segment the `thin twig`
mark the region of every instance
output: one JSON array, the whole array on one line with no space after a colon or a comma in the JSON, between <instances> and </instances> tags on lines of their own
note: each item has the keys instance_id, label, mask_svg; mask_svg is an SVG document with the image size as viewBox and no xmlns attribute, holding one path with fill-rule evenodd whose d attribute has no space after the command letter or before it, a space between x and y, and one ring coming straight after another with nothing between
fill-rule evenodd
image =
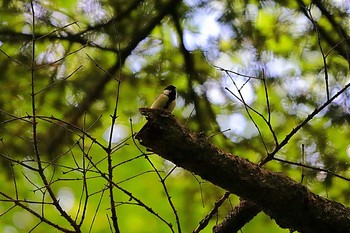
<instances>
[{"instance_id":1,"label":"thin twig","mask_svg":"<svg viewBox=\"0 0 350 233\"><path fill-rule=\"evenodd\" d=\"M239 73L231 70L225 69L221 67L214 65L213 66L221 71L225 72L226 73L230 73L243 77L251 79L256 79L261 80L262 78L254 76L251 76Z\"/></svg>"},{"instance_id":2,"label":"thin twig","mask_svg":"<svg viewBox=\"0 0 350 233\"><path fill-rule=\"evenodd\" d=\"M165 193L169 204L174 214L176 221L178 232L179 233L183 232L181 230L181 229L179 217L177 211L169 193L168 189L165 183L167 176L166 177L166 178L162 178L162 177L160 174L160 173L149 158L148 156L145 156L146 159L152 167L156 173L158 177L159 178L162 185L163 189Z\"/></svg>"},{"instance_id":3,"label":"thin twig","mask_svg":"<svg viewBox=\"0 0 350 233\"><path fill-rule=\"evenodd\" d=\"M305 147L303 143L301 146L301 164L305 164ZM303 183L305 175L304 172L304 166L301 166L301 183Z\"/></svg>"},{"instance_id":4,"label":"thin twig","mask_svg":"<svg viewBox=\"0 0 350 233\"><path fill-rule=\"evenodd\" d=\"M119 80L115 78L115 77L102 67L96 62L94 60L90 55L86 53L86 56L93 62L96 67L102 71L110 78L119 82Z\"/></svg>"},{"instance_id":5,"label":"thin twig","mask_svg":"<svg viewBox=\"0 0 350 233\"><path fill-rule=\"evenodd\" d=\"M83 45L83 46L76 50L71 52L60 58L52 62L46 64L38 65L32 68L36 70L41 69L48 66L51 66L62 61L68 57L78 52L87 47L87 45Z\"/></svg>"},{"instance_id":6,"label":"thin twig","mask_svg":"<svg viewBox=\"0 0 350 233\"><path fill-rule=\"evenodd\" d=\"M83 155L81 160L82 162L82 185L83 187L81 191L81 195L79 201L79 205L75 220L77 221L81 209L81 205L83 205L83 210L82 210L80 222L77 224L81 227L83 223L87 212L87 207L89 199L89 192L87 180L87 167L86 160L84 156L85 146L85 137L83 134L81 138L82 144ZM83 127L83 131L86 131L85 126L86 128L86 113L84 116ZM90 150L92 146L94 143L92 142L88 150L89 150ZM75 162L75 159L73 155L72 157ZM87 153L89 154L89 151ZM85 194L85 199L84 197Z\"/></svg>"},{"instance_id":7,"label":"thin twig","mask_svg":"<svg viewBox=\"0 0 350 233\"><path fill-rule=\"evenodd\" d=\"M1 49L0 48L0 52L2 52L6 57L7 55L7 59L8 58L12 61L24 67L28 70L32 69L31 68L25 64L15 59L10 56L4 51Z\"/></svg>"},{"instance_id":8,"label":"thin twig","mask_svg":"<svg viewBox=\"0 0 350 233\"><path fill-rule=\"evenodd\" d=\"M62 207L59 202L47 179L46 175L42 166L41 158L39 150L37 130L37 125L38 125L36 113L35 87L35 63L36 45L35 30L36 26L34 6L33 0L31 0L30 3L32 14L32 51L31 74L31 94L32 122L32 126L33 144L34 154L38 168L38 172L41 179L45 187L45 192L47 191L49 195L52 200L55 207L59 212L70 224L74 229L75 233L81 233L80 227L76 223L70 216ZM42 205L42 211L44 210ZM44 199L44 194L43 197Z\"/></svg>"},{"instance_id":9,"label":"thin twig","mask_svg":"<svg viewBox=\"0 0 350 233\"><path fill-rule=\"evenodd\" d=\"M303 164L305 163L294 162L278 158L274 157L273 160L274 160L288 164L289 164L302 167L302 168L306 168L322 172L325 172L341 179L348 181L350 181L350 178L342 176L338 174L327 169L322 168L314 166Z\"/></svg>"},{"instance_id":10,"label":"thin twig","mask_svg":"<svg viewBox=\"0 0 350 233\"><path fill-rule=\"evenodd\" d=\"M232 82L237 90L239 94L240 98L238 98L243 104L244 107L248 116L254 125L257 130L264 147L267 153L268 153L268 149L262 134L260 129L255 121L252 116L249 110L250 107L247 106L249 106L245 101L240 89L237 85L236 83L229 73L226 73L230 78ZM227 90L232 94L235 96L233 92L227 88L224 88ZM264 117L263 117L264 119L266 118ZM262 116L261 113L260 115Z\"/></svg>"},{"instance_id":11,"label":"thin twig","mask_svg":"<svg viewBox=\"0 0 350 233\"><path fill-rule=\"evenodd\" d=\"M100 196L99 201L94 214L92 220L89 230L89 233L92 231L92 228L95 222L97 215L99 209L101 205L103 196L104 196L105 189L104 190L103 188Z\"/></svg>"},{"instance_id":12,"label":"thin twig","mask_svg":"<svg viewBox=\"0 0 350 233\"><path fill-rule=\"evenodd\" d=\"M37 40L40 40L51 35L52 34L56 32L61 31L66 28L72 25L77 25L79 27L78 23L77 22L77 21L70 23L64 26L58 28L52 31L37 38Z\"/></svg>"},{"instance_id":13,"label":"thin twig","mask_svg":"<svg viewBox=\"0 0 350 233\"><path fill-rule=\"evenodd\" d=\"M214 206L210 212L202 219L196 229L191 232L194 233L198 233L202 230L207 226L209 222L215 214L217 214L219 208L230 195L230 193L229 192L225 192L225 193L220 199L215 202Z\"/></svg>"},{"instance_id":14,"label":"thin twig","mask_svg":"<svg viewBox=\"0 0 350 233\"><path fill-rule=\"evenodd\" d=\"M15 199L12 198L3 192L0 192L0 195L4 196L8 200L12 202L15 206L19 206L21 208L25 210L35 217L39 219L40 219L40 221L44 222L49 225L60 231L67 233L76 233L76 231L72 231L62 227L63 226L61 226L50 221L46 218L30 208L29 206L28 208L28 202L26 201L22 203L22 201ZM46 204L43 202L38 203L41 204ZM41 205L43 206L45 205Z\"/></svg>"},{"instance_id":15,"label":"thin twig","mask_svg":"<svg viewBox=\"0 0 350 233\"><path fill-rule=\"evenodd\" d=\"M127 190L123 188L112 180L109 180L109 179L108 175L101 171L92 160L92 159L89 155L84 153L84 157L85 156L87 160L89 160L91 164L96 170L100 175L100 177L101 177L106 180L108 184L112 184L112 186L118 189L125 194L131 199L129 200L134 200L137 204L147 210L147 211L155 216L168 226L171 231L171 232L175 233L173 229L172 224L168 222L161 216L157 213L150 207L148 206L144 203L138 198L133 195L132 193Z\"/></svg>"},{"instance_id":16,"label":"thin twig","mask_svg":"<svg viewBox=\"0 0 350 233\"><path fill-rule=\"evenodd\" d=\"M329 99L320 106L314 109L314 111L307 116L304 120L291 130L291 132L287 134L280 144L279 143L270 154L260 163L261 165L266 163L272 159L276 153L282 149L297 132L311 120L320 112L330 104L339 96L343 93L350 87L350 83L346 85L339 91Z\"/></svg>"},{"instance_id":17,"label":"thin twig","mask_svg":"<svg viewBox=\"0 0 350 233\"><path fill-rule=\"evenodd\" d=\"M262 78L265 94L267 110L268 118L267 117L267 122L265 121L274 139L276 145L278 145L278 139L276 134L272 126L271 121L271 110L269 98L268 90L266 82L266 78L265 75L264 70L262 70L262 74L263 78Z\"/></svg>"},{"instance_id":18,"label":"thin twig","mask_svg":"<svg viewBox=\"0 0 350 233\"><path fill-rule=\"evenodd\" d=\"M35 93L35 95L36 95L48 89L57 84L67 80L72 76L80 69L84 66L82 65L81 65L77 68L71 73L66 77L62 79L60 79L48 85L47 87L43 88Z\"/></svg>"},{"instance_id":19,"label":"thin twig","mask_svg":"<svg viewBox=\"0 0 350 233\"><path fill-rule=\"evenodd\" d=\"M317 22L314 20L311 11L311 6L307 8L306 9L306 10L309 16L309 18L315 29L317 34L317 41L320 51L322 55L323 65L324 65L325 79L326 95L328 101L330 97L329 86L329 79L327 66L326 57L327 57L324 52L321 43L321 35L319 31Z\"/></svg>"}]
</instances>

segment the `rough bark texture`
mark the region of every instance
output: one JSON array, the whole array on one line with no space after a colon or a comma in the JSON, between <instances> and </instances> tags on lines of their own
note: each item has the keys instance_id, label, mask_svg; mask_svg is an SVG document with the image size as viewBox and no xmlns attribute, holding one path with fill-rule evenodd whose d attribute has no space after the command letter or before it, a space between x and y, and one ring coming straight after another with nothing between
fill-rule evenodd
<instances>
[{"instance_id":1,"label":"rough bark texture","mask_svg":"<svg viewBox=\"0 0 350 233\"><path fill-rule=\"evenodd\" d=\"M280 227L293 229L305 233L350 233L350 209L339 203L326 199L311 192L305 187L282 173L273 172L258 166L242 158L223 151L217 148L206 139L203 135L195 133L191 133L188 129L178 123L170 113L163 110L142 108L140 111L148 119L148 123L144 130L136 136L140 143L159 155L181 167L196 174L218 186L222 187L228 191L254 203L260 207L266 214L273 218Z\"/></svg>"},{"instance_id":2,"label":"rough bark texture","mask_svg":"<svg viewBox=\"0 0 350 233\"><path fill-rule=\"evenodd\" d=\"M260 208L252 202L244 200L241 200L240 204L235 207L228 215L221 224L216 225L213 229L213 233L232 233L237 232L247 223L253 218L260 212Z\"/></svg>"}]
</instances>

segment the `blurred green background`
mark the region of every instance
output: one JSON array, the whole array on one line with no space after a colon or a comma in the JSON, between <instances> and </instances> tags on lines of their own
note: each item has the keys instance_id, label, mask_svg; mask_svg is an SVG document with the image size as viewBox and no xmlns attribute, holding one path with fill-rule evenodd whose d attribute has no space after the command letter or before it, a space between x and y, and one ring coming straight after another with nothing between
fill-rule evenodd
<instances>
[{"instance_id":1,"label":"blurred green background","mask_svg":"<svg viewBox=\"0 0 350 233\"><path fill-rule=\"evenodd\" d=\"M257 163L276 147L275 137L279 142L315 109L327 101L327 91L331 97L349 82L350 52L349 32L350 4L345 0L319 1L279 1L229 0L207 1L152 0L136 1L115 0L47 1L0 1L0 138L1 192L9 196L0 195L0 231L5 233L26 232L56 232L53 228L14 203L15 199L60 226L71 229L68 223L52 205L38 172L27 167L37 168L33 146L33 131L30 116L33 112L32 97L35 92L38 144L46 175L61 205L73 219L80 221L85 210L81 232L109 232L110 205L106 182L97 171L107 172L107 153L100 145L107 146L117 98L117 114L112 141L113 145L114 182L140 200L173 226L177 233L176 218L152 163L163 178L179 217L182 232L192 232L225 191L180 168L173 169L174 165L155 155L146 156L138 149L147 150L131 139L132 132L138 131L146 121L138 112L138 108L150 106L158 94L169 84L176 85L178 92L177 106L173 113L180 122L196 132L203 132L216 146ZM346 178L350 176L349 166L350 148L350 91L347 90L303 127L276 156L281 159L326 169ZM265 167L284 173L299 182L304 175L303 182L311 191L346 205L350 203L350 181L313 169L308 169L271 160ZM121 233L172 232L167 225L119 189L115 188L118 221ZM281 228L263 212L243 227L242 232L290 232ZM212 232L212 227L221 221L239 202L239 198L232 194L219 210L218 214L202 232ZM267 119L270 113L273 134L260 115L250 111L251 119L247 114L243 101ZM268 93L269 107L267 103L265 87ZM239 101L234 95L241 96ZM83 208L84 201L89 203Z\"/></svg>"}]
</instances>

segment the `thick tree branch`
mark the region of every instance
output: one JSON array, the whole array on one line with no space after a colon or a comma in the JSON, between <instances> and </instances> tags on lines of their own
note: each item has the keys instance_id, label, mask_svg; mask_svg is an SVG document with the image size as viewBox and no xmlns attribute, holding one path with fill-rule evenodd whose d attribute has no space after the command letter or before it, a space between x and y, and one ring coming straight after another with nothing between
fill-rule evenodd
<instances>
[{"instance_id":1,"label":"thick tree branch","mask_svg":"<svg viewBox=\"0 0 350 233\"><path fill-rule=\"evenodd\" d=\"M293 229L301 232L312 233L345 233L350 232L350 209L339 203L321 197L311 192L305 187L281 173L273 172L252 163L245 159L220 150L208 141L205 137L200 134L190 132L188 129L180 125L170 113L163 110L142 108L140 111L149 120L146 128L140 133L136 137L142 145L147 147L164 158L173 162L177 165L200 176L216 185L220 186L228 191L254 203L260 207L264 212L274 219L280 227Z\"/></svg>"}]
</instances>

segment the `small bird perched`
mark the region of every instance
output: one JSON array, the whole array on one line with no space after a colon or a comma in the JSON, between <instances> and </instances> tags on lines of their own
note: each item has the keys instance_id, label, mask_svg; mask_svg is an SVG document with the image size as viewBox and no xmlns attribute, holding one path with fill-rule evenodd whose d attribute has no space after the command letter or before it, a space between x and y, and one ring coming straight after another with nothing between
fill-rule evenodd
<instances>
[{"instance_id":1,"label":"small bird perched","mask_svg":"<svg viewBox=\"0 0 350 233\"><path fill-rule=\"evenodd\" d=\"M153 103L150 108L153 109L163 109L167 110L171 113L174 109L176 105L176 99L177 95L176 88L174 85L168 85L163 91L157 98ZM148 127L148 121L141 129L138 133L139 134L143 131Z\"/></svg>"},{"instance_id":2,"label":"small bird perched","mask_svg":"<svg viewBox=\"0 0 350 233\"><path fill-rule=\"evenodd\" d=\"M157 108L169 110L171 112L173 111L176 105L176 98L177 96L176 87L172 85L168 85L163 91L157 98L153 103L150 108Z\"/></svg>"}]
</instances>

